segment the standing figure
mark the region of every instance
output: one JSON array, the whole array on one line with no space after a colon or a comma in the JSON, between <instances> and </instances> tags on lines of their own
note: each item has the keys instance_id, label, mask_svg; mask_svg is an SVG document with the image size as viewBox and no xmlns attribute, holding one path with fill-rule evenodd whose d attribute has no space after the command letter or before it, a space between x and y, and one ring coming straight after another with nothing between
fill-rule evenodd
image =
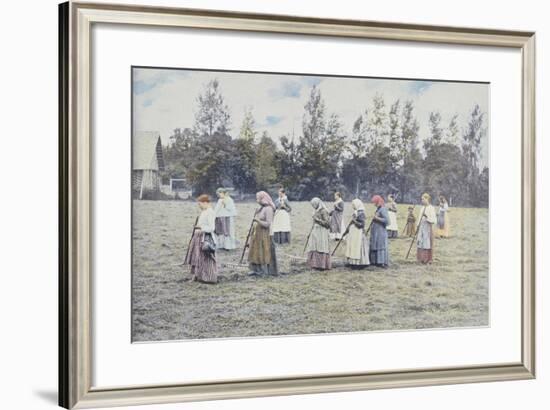
<instances>
[{"instance_id":1,"label":"standing figure","mask_svg":"<svg viewBox=\"0 0 550 410\"><path fill-rule=\"evenodd\" d=\"M348 235L346 239L346 249L345 253L346 259L346 265L356 269L364 268L370 264L369 253L369 242L365 231L366 219L364 204L361 200L356 198L352 202L353 215L349 226L349 230L346 234Z\"/></svg>"},{"instance_id":2,"label":"standing figure","mask_svg":"<svg viewBox=\"0 0 550 410\"><path fill-rule=\"evenodd\" d=\"M416 218L414 214L414 207L410 206L409 205L408 210L407 223L405 229L405 235L408 237L414 237L416 228Z\"/></svg>"},{"instance_id":3,"label":"standing figure","mask_svg":"<svg viewBox=\"0 0 550 410\"><path fill-rule=\"evenodd\" d=\"M343 233L345 229L343 216L344 208L344 202L341 196L341 192L335 192L334 196L335 200L333 204L333 209L330 213L330 237L334 240L338 240L342 238Z\"/></svg>"},{"instance_id":4,"label":"standing figure","mask_svg":"<svg viewBox=\"0 0 550 410\"><path fill-rule=\"evenodd\" d=\"M308 239L307 248L307 265L311 268L322 270L327 270L331 268L331 262L329 240L329 235L330 221L329 212L325 205L319 198L315 197L310 202L314 210L312 218L313 222L312 230Z\"/></svg>"},{"instance_id":5,"label":"standing figure","mask_svg":"<svg viewBox=\"0 0 550 410\"><path fill-rule=\"evenodd\" d=\"M192 239L190 245L188 256L184 263L191 265L192 281L197 281L207 283L215 283L218 281L217 276L216 251L216 239L214 234L215 224L215 213L211 206L209 195L200 195L198 198L198 205L201 210L195 226Z\"/></svg>"},{"instance_id":6,"label":"standing figure","mask_svg":"<svg viewBox=\"0 0 550 410\"><path fill-rule=\"evenodd\" d=\"M275 246L270 233L275 210L275 206L270 195L266 191L261 191L256 194L256 200L260 207L256 212L250 239L248 258L250 271L248 275L261 275L266 274L277 275L278 271Z\"/></svg>"},{"instance_id":7,"label":"standing figure","mask_svg":"<svg viewBox=\"0 0 550 410\"><path fill-rule=\"evenodd\" d=\"M420 221L417 240L417 260L422 263L431 263L433 259L434 237L434 231L433 226L437 221L434 208L431 204L431 198L429 194L425 193L421 196L422 202L422 214L419 215Z\"/></svg>"},{"instance_id":8,"label":"standing figure","mask_svg":"<svg viewBox=\"0 0 550 410\"><path fill-rule=\"evenodd\" d=\"M219 249L232 250L237 247L237 242L235 236L235 231L234 218L237 214L236 207L226 188L218 188L216 192L219 198L216 205L215 210L216 219L215 220L215 232Z\"/></svg>"},{"instance_id":9,"label":"standing figure","mask_svg":"<svg viewBox=\"0 0 550 410\"><path fill-rule=\"evenodd\" d=\"M450 235L450 224L449 211L449 207L448 203L446 199L443 195L439 195L439 207L437 217L437 236L441 238L448 238Z\"/></svg>"},{"instance_id":10,"label":"standing figure","mask_svg":"<svg viewBox=\"0 0 550 410\"><path fill-rule=\"evenodd\" d=\"M372 197L372 202L376 208L375 214L373 217L372 225L370 233L370 262L376 266L387 267L389 264L388 233L387 227L389 222L389 214L388 210L384 205L384 201L382 197L378 195Z\"/></svg>"},{"instance_id":11,"label":"standing figure","mask_svg":"<svg viewBox=\"0 0 550 410\"><path fill-rule=\"evenodd\" d=\"M397 212L397 208L394 196L390 194L388 197L388 202L386 205L388 211L389 221L387 228L389 238L397 238L398 236Z\"/></svg>"},{"instance_id":12,"label":"standing figure","mask_svg":"<svg viewBox=\"0 0 550 410\"><path fill-rule=\"evenodd\" d=\"M291 240L291 229L290 216L291 208L284 189L280 188L278 193L279 197L275 202L276 210L274 216L272 228L274 242L277 244L289 244Z\"/></svg>"}]
</instances>

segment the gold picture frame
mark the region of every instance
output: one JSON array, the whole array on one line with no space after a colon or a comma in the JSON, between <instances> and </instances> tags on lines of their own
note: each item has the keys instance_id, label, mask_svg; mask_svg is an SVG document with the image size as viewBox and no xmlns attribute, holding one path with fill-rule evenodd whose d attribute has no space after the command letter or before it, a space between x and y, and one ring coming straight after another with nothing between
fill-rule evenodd
<instances>
[{"instance_id":1,"label":"gold picture frame","mask_svg":"<svg viewBox=\"0 0 550 410\"><path fill-rule=\"evenodd\" d=\"M68 408L81 408L253 397L461 383L527 379L535 378L535 32L526 32L313 18L188 9L68 2L59 6L59 129L60 133L59 156L59 238L59 405ZM522 271L522 356L520 362L479 366L344 374L306 375L299 377L166 385L121 387L112 389L98 389L91 386L92 357L91 340L91 231L90 88L91 66L91 26L96 23L127 24L148 26L197 28L277 33L294 33L310 35L420 42L507 47L521 50L522 60Z\"/></svg>"}]
</instances>

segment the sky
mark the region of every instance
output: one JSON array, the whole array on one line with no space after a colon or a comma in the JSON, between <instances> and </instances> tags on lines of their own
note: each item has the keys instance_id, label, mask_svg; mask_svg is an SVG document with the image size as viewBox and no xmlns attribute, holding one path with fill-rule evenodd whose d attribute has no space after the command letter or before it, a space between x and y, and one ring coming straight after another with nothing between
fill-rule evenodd
<instances>
[{"instance_id":1,"label":"sky","mask_svg":"<svg viewBox=\"0 0 550 410\"><path fill-rule=\"evenodd\" d=\"M298 75L147 68L133 68L134 131L159 131L164 144L168 143L170 135L175 128L193 127L197 98L206 83L216 77L219 81L221 90L231 114L231 135L237 137L246 110L251 108L259 135L265 130L276 141L283 135L301 134L302 115L312 86L318 85L325 103L327 116L333 113L338 114L344 125L345 131L350 135L353 124L360 114L371 106L373 97L378 93L383 95L388 107L397 99L414 101L415 113L420 125L420 140L429 135L428 121L430 112L439 111L442 117L442 124L445 128L454 114L458 114L458 124L461 132L467 125L470 113L475 104L479 104L483 113L489 113L489 84L410 80L339 77L330 77L319 75ZM487 135L482 142L482 163L487 164L488 140Z\"/></svg>"}]
</instances>

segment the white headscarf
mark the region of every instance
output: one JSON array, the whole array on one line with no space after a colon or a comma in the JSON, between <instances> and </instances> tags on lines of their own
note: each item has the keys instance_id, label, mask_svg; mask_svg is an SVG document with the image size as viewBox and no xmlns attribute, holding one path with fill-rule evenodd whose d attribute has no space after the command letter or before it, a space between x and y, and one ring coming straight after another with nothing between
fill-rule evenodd
<instances>
[{"instance_id":1,"label":"white headscarf","mask_svg":"<svg viewBox=\"0 0 550 410\"><path fill-rule=\"evenodd\" d=\"M361 210L365 211L365 208L363 203L360 199L356 198L353 200L352 201L352 206L354 210L354 213L357 214L357 212Z\"/></svg>"},{"instance_id":2,"label":"white headscarf","mask_svg":"<svg viewBox=\"0 0 550 410\"><path fill-rule=\"evenodd\" d=\"M313 207L316 211L318 211L322 209L328 210L326 206L320 198L316 197L314 197L310 202Z\"/></svg>"}]
</instances>

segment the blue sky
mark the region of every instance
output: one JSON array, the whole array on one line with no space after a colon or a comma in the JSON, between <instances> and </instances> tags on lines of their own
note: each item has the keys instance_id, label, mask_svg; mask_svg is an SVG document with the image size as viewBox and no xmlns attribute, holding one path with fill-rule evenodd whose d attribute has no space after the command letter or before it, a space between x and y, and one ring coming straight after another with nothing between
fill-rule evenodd
<instances>
[{"instance_id":1,"label":"blue sky","mask_svg":"<svg viewBox=\"0 0 550 410\"><path fill-rule=\"evenodd\" d=\"M166 143L174 128L192 127L193 123L197 97L206 83L215 77L219 80L221 89L231 112L233 136L237 135L246 110L251 109L256 121L259 133L266 131L276 140L295 131L299 136L303 110L313 84L319 87L326 104L327 114L336 113L341 117L347 132L351 133L353 122L366 108L370 107L373 97L378 93L383 95L388 106L398 99L404 101L411 98L415 103L416 114L419 121L421 138L429 135L428 120L430 112L436 110L441 113L444 127L454 115L458 113L458 122L461 129L466 126L469 113L475 104L479 104L484 112L489 112L489 86L485 84L382 79L352 78L292 75L199 71L187 70L149 69L134 69L133 91L134 95L134 130L158 131ZM486 157L488 143L486 137L484 151Z\"/></svg>"}]
</instances>

